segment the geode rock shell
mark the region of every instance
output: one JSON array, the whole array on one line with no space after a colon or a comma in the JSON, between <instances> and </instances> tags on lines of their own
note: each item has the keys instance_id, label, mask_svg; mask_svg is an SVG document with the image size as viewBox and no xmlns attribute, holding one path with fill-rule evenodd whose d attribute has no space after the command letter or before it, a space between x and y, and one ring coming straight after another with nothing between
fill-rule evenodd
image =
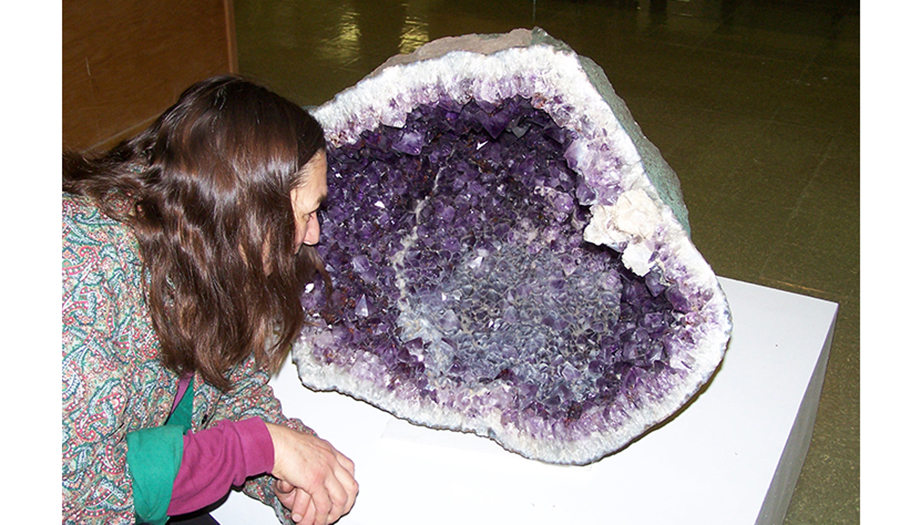
<instances>
[{"instance_id":1,"label":"geode rock shell","mask_svg":"<svg viewBox=\"0 0 900 525\"><path fill-rule=\"evenodd\" d=\"M559 464L587 464L617 450L680 409L714 373L723 356L732 329L728 305L714 273L690 241L687 216L677 177L639 128L599 67L538 28L499 35L475 35L437 40L408 55L395 57L356 85L313 111L327 133L330 195L321 213L322 240L318 248L333 282L333 290L320 280L310 285L303 300L311 323L294 347L293 355L302 383L313 389L342 391L419 425L476 433L526 457Z\"/></svg>"}]
</instances>

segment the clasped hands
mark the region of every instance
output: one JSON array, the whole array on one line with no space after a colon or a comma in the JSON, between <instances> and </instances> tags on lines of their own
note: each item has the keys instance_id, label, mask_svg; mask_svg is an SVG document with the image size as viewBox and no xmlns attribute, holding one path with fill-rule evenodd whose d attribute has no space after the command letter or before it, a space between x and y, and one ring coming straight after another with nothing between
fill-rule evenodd
<instances>
[{"instance_id":1,"label":"clasped hands","mask_svg":"<svg viewBox=\"0 0 900 525\"><path fill-rule=\"evenodd\" d=\"M272 474L276 479L275 492L280 502L290 511L293 521L301 525L326 525L334 522L349 511L355 502L358 491L358 485L354 477L354 464L329 443L311 434L302 433L281 425L266 423L273 442L275 458Z\"/></svg>"}]
</instances>

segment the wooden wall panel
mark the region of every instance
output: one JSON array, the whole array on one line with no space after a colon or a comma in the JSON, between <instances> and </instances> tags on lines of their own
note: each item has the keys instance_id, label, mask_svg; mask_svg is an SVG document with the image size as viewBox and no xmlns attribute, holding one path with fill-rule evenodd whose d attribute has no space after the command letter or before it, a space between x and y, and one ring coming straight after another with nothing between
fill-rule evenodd
<instances>
[{"instance_id":1,"label":"wooden wall panel","mask_svg":"<svg viewBox=\"0 0 900 525\"><path fill-rule=\"evenodd\" d=\"M232 0L63 0L63 147L78 149L106 147L144 127L175 101L178 95L192 83L215 74L237 71Z\"/></svg>"}]
</instances>

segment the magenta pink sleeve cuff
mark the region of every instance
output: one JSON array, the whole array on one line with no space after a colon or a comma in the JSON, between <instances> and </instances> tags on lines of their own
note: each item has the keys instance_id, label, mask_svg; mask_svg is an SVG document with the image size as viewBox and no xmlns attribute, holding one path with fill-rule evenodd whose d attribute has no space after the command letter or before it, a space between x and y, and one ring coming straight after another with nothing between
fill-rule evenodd
<instances>
[{"instance_id":1,"label":"magenta pink sleeve cuff","mask_svg":"<svg viewBox=\"0 0 900 525\"><path fill-rule=\"evenodd\" d=\"M174 483L172 497L168 510L169 517L196 511L220 500L232 487L242 485L248 477L271 472L274 464L274 447L266 425L260 417L250 419L234 422L225 420L218 422L216 426L196 433L188 432L184 437L184 451L181 464Z\"/></svg>"},{"instance_id":2,"label":"magenta pink sleeve cuff","mask_svg":"<svg viewBox=\"0 0 900 525\"><path fill-rule=\"evenodd\" d=\"M274 446L269 432L263 420L258 417L233 423L238 431L247 471L245 478L265 473L271 473L274 466Z\"/></svg>"}]
</instances>

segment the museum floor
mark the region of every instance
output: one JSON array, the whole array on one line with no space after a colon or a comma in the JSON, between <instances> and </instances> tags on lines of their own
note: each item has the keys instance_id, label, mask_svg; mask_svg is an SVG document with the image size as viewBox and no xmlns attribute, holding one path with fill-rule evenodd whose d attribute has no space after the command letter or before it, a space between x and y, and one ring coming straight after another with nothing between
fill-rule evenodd
<instances>
[{"instance_id":1,"label":"museum floor","mask_svg":"<svg viewBox=\"0 0 900 525\"><path fill-rule=\"evenodd\" d=\"M539 26L601 65L640 126L680 177L696 245L718 275L838 302L841 307L811 446L785 520L786 524L859 524L860 494L860 330L860 18L858 1L830 0L577 0L409 0L405 1L373 0L236 0L235 5L240 72L263 80L276 90L303 105L318 105L355 83L394 53L411 51L427 41L450 35L506 32L514 28Z\"/></svg>"}]
</instances>

